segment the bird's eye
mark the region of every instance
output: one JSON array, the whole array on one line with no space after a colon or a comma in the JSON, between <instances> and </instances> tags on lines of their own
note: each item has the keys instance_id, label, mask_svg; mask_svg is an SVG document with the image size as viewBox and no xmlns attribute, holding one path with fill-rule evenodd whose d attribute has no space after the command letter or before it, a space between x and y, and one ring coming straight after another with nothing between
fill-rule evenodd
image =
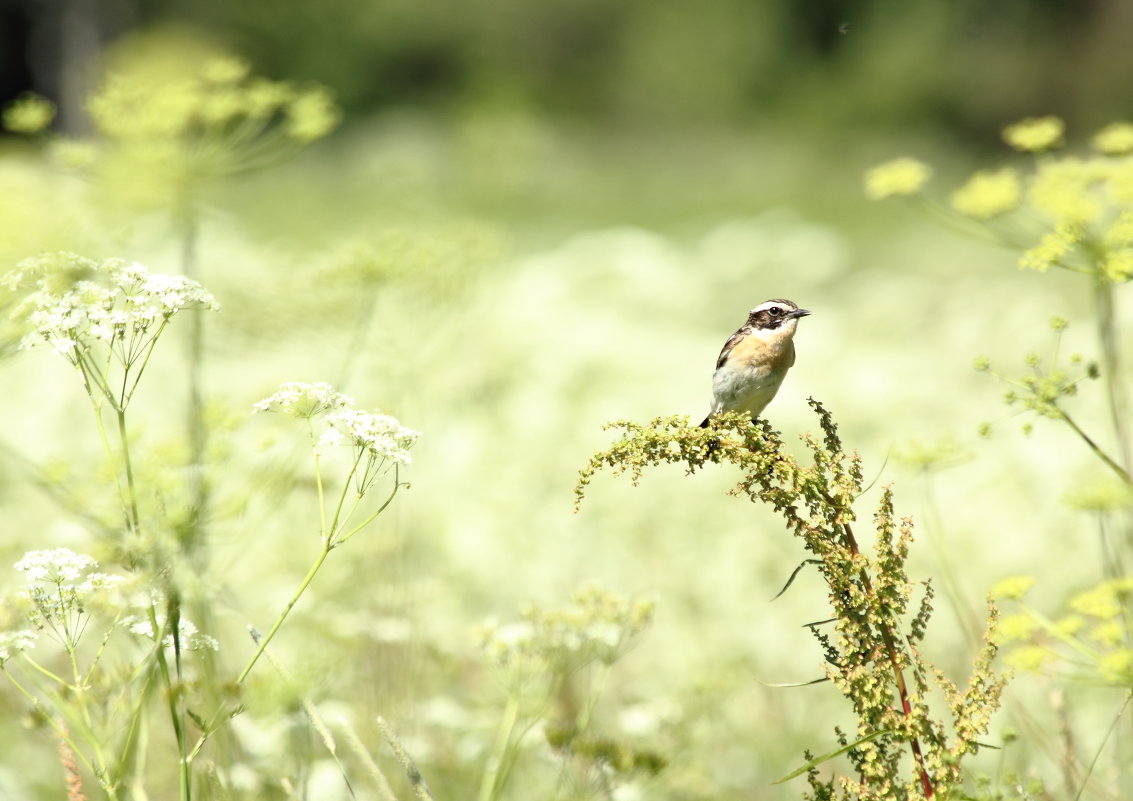
<instances>
[{"instance_id":1,"label":"bird's eye","mask_svg":"<svg viewBox=\"0 0 1133 801\"><path fill-rule=\"evenodd\" d=\"M781 308L777 306L773 306L768 309L768 313L772 316L775 317L779 316L782 312Z\"/></svg>"}]
</instances>

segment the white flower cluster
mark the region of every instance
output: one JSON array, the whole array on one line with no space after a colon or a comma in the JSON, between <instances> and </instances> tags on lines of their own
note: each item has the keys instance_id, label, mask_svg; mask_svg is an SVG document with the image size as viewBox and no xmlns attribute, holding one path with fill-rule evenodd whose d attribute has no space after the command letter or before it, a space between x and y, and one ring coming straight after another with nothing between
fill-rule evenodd
<instances>
[{"instance_id":1,"label":"white flower cluster","mask_svg":"<svg viewBox=\"0 0 1133 801\"><path fill-rule=\"evenodd\" d=\"M402 426L396 418L385 414L356 409L352 398L335 390L330 384L324 382L306 383L294 382L283 384L277 392L253 405L253 412L272 411L288 414L303 419L310 419L322 415L325 428L317 441L320 448L343 446L353 447L368 458L370 468L381 465L411 464L410 449L421 435L417 432ZM368 469L363 472L368 480L375 474Z\"/></svg>"},{"instance_id":2,"label":"white flower cluster","mask_svg":"<svg viewBox=\"0 0 1133 801\"><path fill-rule=\"evenodd\" d=\"M0 632L0 669L10 659L17 654L34 647L38 636L36 631L30 630L17 630L6 632Z\"/></svg>"},{"instance_id":3,"label":"white flower cluster","mask_svg":"<svg viewBox=\"0 0 1133 801\"><path fill-rule=\"evenodd\" d=\"M421 434L401 425L397 419L388 415L355 409L342 409L326 415L327 428L319 440L320 446L351 445L374 459L383 460L391 464L411 464L410 450Z\"/></svg>"},{"instance_id":4,"label":"white flower cluster","mask_svg":"<svg viewBox=\"0 0 1133 801\"><path fill-rule=\"evenodd\" d=\"M79 622L95 602L109 600L111 593L122 585L124 577L94 571L99 563L91 557L65 548L30 551L14 566L25 575L26 585L22 593L34 605L29 620L39 628L48 627L65 638L73 640L81 633L82 627Z\"/></svg>"},{"instance_id":5,"label":"white flower cluster","mask_svg":"<svg viewBox=\"0 0 1133 801\"><path fill-rule=\"evenodd\" d=\"M253 413L271 411L287 414L304 419L314 417L330 411L354 405L353 399L346 395L338 392L330 384L323 382L306 383L302 382L290 382L282 385L276 393L254 404Z\"/></svg>"},{"instance_id":6,"label":"white flower cluster","mask_svg":"<svg viewBox=\"0 0 1133 801\"><path fill-rule=\"evenodd\" d=\"M191 308L218 310L220 305L198 282L180 275L151 274L139 263L114 258L99 262L70 253L55 253L22 261L14 272L5 276L3 283L12 290L30 282L34 288L16 311L30 327L21 344L26 348L45 343L74 362L78 362L77 352L102 342L116 349L122 362L127 365L144 353L162 324L179 311Z\"/></svg>"},{"instance_id":7,"label":"white flower cluster","mask_svg":"<svg viewBox=\"0 0 1133 801\"><path fill-rule=\"evenodd\" d=\"M96 560L84 554L78 554L66 548L49 550L39 550L28 552L15 564L15 568L25 575L25 579L29 584L52 583L64 583L73 584L81 578L84 572L98 565Z\"/></svg>"}]
</instances>

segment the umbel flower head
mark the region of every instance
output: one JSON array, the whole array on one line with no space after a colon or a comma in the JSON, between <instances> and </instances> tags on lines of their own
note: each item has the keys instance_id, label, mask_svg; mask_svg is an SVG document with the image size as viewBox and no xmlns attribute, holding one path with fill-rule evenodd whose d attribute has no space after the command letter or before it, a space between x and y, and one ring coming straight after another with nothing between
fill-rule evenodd
<instances>
[{"instance_id":1,"label":"umbel flower head","mask_svg":"<svg viewBox=\"0 0 1133 801\"><path fill-rule=\"evenodd\" d=\"M127 42L107 54L108 70L86 105L97 136L85 141L58 139L53 152L60 165L88 170L117 199L146 208L185 207L196 187L210 179L263 168L289 158L336 128L342 115L329 90L321 86L305 86L253 76L246 62L194 40L163 43L152 39L147 43ZM18 116L20 121L34 117L25 109Z\"/></svg>"},{"instance_id":2,"label":"umbel flower head","mask_svg":"<svg viewBox=\"0 0 1133 801\"><path fill-rule=\"evenodd\" d=\"M220 305L198 282L180 275L151 274L140 263L114 258L98 262L72 253L60 252L25 260L0 280L0 286L21 299L14 304L13 317L25 330L20 347L27 348L46 344L82 371L84 378L115 404L126 404L135 387L142 370L130 375L132 367L145 364L159 336L174 315L188 309L218 310ZM123 371L129 380L116 387L110 380L109 371L113 366Z\"/></svg>"},{"instance_id":3,"label":"umbel flower head","mask_svg":"<svg viewBox=\"0 0 1133 801\"><path fill-rule=\"evenodd\" d=\"M905 157L896 159L869 170L865 177L865 190L868 197L878 200L893 196L905 196L917 194L932 175L931 167L916 159Z\"/></svg>"},{"instance_id":4,"label":"umbel flower head","mask_svg":"<svg viewBox=\"0 0 1133 801\"><path fill-rule=\"evenodd\" d=\"M419 432L406 428L395 417L376 411L367 411L356 408L350 397L336 391L330 384L323 382L290 382L282 385L278 391L253 405L253 412L274 411L310 421L320 417L321 431L316 438L314 425L311 430L315 445L320 451L341 446L353 448L354 454L354 474L360 493L364 493L380 475L392 468L412 463L410 450L420 436Z\"/></svg>"},{"instance_id":5,"label":"umbel flower head","mask_svg":"<svg viewBox=\"0 0 1133 801\"><path fill-rule=\"evenodd\" d=\"M14 566L24 575L25 586L20 594L31 604L27 619L38 630L44 630L69 647L75 645L85 629L91 610L115 592L124 581L123 577L98 572L98 561L86 555L76 553L66 548L30 551Z\"/></svg>"},{"instance_id":6,"label":"umbel flower head","mask_svg":"<svg viewBox=\"0 0 1133 801\"><path fill-rule=\"evenodd\" d=\"M1092 145L1098 153L1089 157L1051 155L1050 151L1062 146L1066 126L1061 119L1050 116L1023 120L1004 129L1003 138L1014 149L1039 156L1029 171L1008 168L978 171L951 195L951 210L981 224L981 233L1022 251L1019 267L1043 272L1051 267L1092 275L1113 284L1133 280L1133 140L1133 125L1123 122L1110 124L1093 136ZM866 194L873 199L917 194L929 173L927 167L907 157L881 165L866 172ZM999 218L1008 218L1002 225Z\"/></svg>"},{"instance_id":7,"label":"umbel flower head","mask_svg":"<svg viewBox=\"0 0 1133 801\"><path fill-rule=\"evenodd\" d=\"M309 419L343 407L355 405L353 399L346 395L338 392L328 382L289 382L282 385L278 391L253 405L253 413L270 411L287 414L304 419Z\"/></svg>"},{"instance_id":8,"label":"umbel flower head","mask_svg":"<svg viewBox=\"0 0 1133 801\"><path fill-rule=\"evenodd\" d=\"M325 420L327 427L319 441L322 446L350 446L374 458L398 464L411 464L409 450L419 437L419 433L405 427L394 417L376 412L344 408L328 414Z\"/></svg>"},{"instance_id":9,"label":"umbel flower head","mask_svg":"<svg viewBox=\"0 0 1133 801\"><path fill-rule=\"evenodd\" d=\"M1003 138L1009 145L1017 150L1027 152L1041 152L1059 147L1063 142L1065 124L1060 118L1052 116L1047 116L1039 118L1028 118L1013 124L1004 129Z\"/></svg>"}]
</instances>

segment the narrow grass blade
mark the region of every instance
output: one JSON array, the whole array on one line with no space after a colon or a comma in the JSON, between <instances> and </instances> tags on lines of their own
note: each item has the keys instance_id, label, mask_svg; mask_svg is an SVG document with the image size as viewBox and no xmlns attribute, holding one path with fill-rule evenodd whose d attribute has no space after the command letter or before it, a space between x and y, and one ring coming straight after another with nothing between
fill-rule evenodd
<instances>
[{"instance_id":1,"label":"narrow grass blade","mask_svg":"<svg viewBox=\"0 0 1133 801\"><path fill-rule=\"evenodd\" d=\"M893 730L882 730L868 735L856 741L834 751L815 758L788 775L772 783L774 784L782 784L807 772L817 766L854 748L884 735L891 734Z\"/></svg>"},{"instance_id":2,"label":"narrow grass blade","mask_svg":"<svg viewBox=\"0 0 1133 801\"><path fill-rule=\"evenodd\" d=\"M774 601L784 594L791 586L799 573L805 566L813 564L821 564L821 560L815 559L807 559L802 562L794 569L786 583L777 594L770 599Z\"/></svg>"}]
</instances>

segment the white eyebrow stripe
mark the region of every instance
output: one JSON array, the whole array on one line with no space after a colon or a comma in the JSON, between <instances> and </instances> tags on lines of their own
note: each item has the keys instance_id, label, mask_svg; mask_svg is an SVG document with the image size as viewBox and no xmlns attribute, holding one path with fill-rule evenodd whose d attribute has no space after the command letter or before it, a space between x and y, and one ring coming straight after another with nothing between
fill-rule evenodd
<instances>
[{"instance_id":1,"label":"white eyebrow stripe","mask_svg":"<svg viewBox=\"0 0 1133 801\"><path fill-rule=\"evenodd\" d=\"M761 311L764 311L776 306L787 308L793 310L792 305L781 300L769 300L751 310L750 314L755 314Z\"/></svg>"}]
</instances>

